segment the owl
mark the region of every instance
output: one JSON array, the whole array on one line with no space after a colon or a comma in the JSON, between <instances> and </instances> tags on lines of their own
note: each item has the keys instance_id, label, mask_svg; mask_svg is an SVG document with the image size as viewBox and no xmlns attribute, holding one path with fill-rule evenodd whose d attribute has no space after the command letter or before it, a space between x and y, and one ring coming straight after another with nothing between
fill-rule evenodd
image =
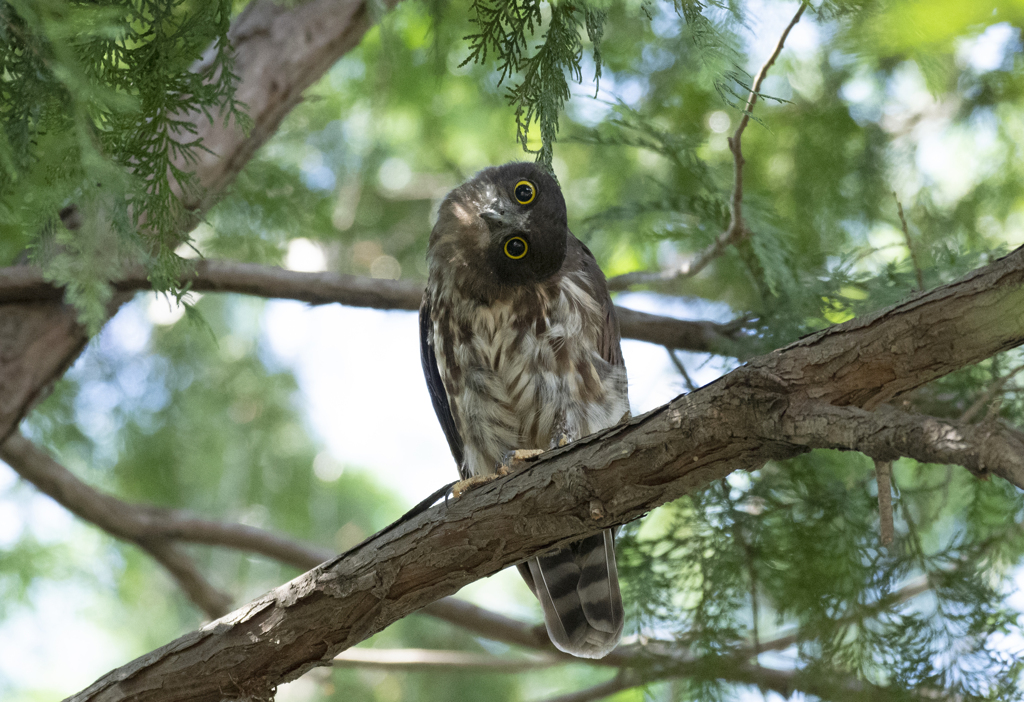
<instances>
[{"instance_id":1,"label":"owl","mask_svg":"<svg viewBox=\"0 0 1024 702\"><path fill-rule=\"evenodd\" d=\"M557 182L541 168L531 163L512 163L484 170L445 196L428 244L428 282L420 310L421 359L432 402L464 483L470 484L507 473L513 457L558 447L617 423L629 415L626 372L621 352L619 329L604 277L590 251L568 230L566 204ZM624 618L616 567L613 531L609 529L518 565L521 574L541 603L547 631L556 648L579 657L601 658L621 640Z\"/></svg>"}]
</instances>

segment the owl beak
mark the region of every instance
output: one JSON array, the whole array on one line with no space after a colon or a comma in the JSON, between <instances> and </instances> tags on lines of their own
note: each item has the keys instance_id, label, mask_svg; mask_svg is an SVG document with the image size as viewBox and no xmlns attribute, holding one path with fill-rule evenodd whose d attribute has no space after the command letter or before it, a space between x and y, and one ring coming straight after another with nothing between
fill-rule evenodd
<instances>
[{"instance_id":1,"label":"owl beak","mask_svg":"<svg viewBox=\"0 0 1024 702\"><path fill-rule=\"evenodd\" d=\"M504 208L496 209L493 207L480 211L479 215L488 225L492 230L508 223L505 215ZM497 202L493 204L500 208Z\"/></svg>"},{"instance_id":2,"label":"owl beak","mask_svg":"<svg viewBox=\"0 0 1024 702\"><path fill-rule=\"evenodd\" d=\"M479 211L479 216L486 222L491 233L497 235L512 230L522 230L525 224L523 215L519 213L503 198L499 196L493 199L488 206Z\"/></svg>"}]
</instances>

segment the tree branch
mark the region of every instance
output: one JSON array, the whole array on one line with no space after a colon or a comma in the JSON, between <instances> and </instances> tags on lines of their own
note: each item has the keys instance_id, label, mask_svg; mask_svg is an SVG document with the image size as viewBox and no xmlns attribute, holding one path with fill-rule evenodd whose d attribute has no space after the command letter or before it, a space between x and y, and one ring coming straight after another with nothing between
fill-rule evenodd
<instances>
[{"instance_id":1,"label":"tree branch","mask_svg":"<svg viewBox=\"0 0 1024 702\"><path fill-rule=\"evenodd\" d=\"M232 598L213 587L202 575L190 557L168 541L167 534L160 533L159 524L166 521L160 509L134 506L103 494L84 484L48 455L16 432L0 446L0 458L25 479L77 516L99 526L115 537L135 543L149 553L166 568L193 602L212 618L220 617L229 610Z\"/></svg>"},{"instance_id":2,"label":"tree branch","mask_svg":"<svg viewBox=\"0 0 1024 702\"><path fill-rule=\"evenodd\" d=\"M165 540L174 539L236 548L257 552L299 567L311 568L333 556L332 552L251 527L203 520L183 512L127 503L93 490L20 435L13 436L0 450L0 455L20 474L74 513L115 535L138 543L171 572L193 600L207 613L223 612L230 599L209 587L191 561ZM441 666L474 668L509 672L577 661L554 650L542 627L511 619L463 601L449 598L427 605L422 611L490 639L518 645L545 652L545 657L509 660L478 654L459 652L351 650L335 659L334 665L369 666L422 670ZM627 644L596 664L620 668L649 667L654 659L664 662L693 661L688 649L670 642L651 642L645 645ZM929 588L924 577L884 600L888 603L902 601ZM760 650L780 650L796 643L799 637L794 634L763 643ZM642 684L636 681L626 687Z\"/></svg>"},{"instance_id":3,"label":"tree branch","mask_svg":"<svg viewBox=\"0 0 1024 702\"><path fill-rule=\"evenodd\" d=\"M202 574L192 559L179 548L163 539L136 540L135 542L145 550L171 574L190 600L212 619L222 616L230 610L233 599L229 594L217 590Z\"/></svg>"},{"instance_id":4,"label":"tree branch","mask_svg":"<svg viewBox=\"0 0 1024 702\"><path fill-rule=\"evenodd\" d=\"M258 553L304 569L310 569L334 556L334 552L253 527L206 520L184 512L125 502L91 488L39 448L19 434L14 434L0 449L0 457L21 476L77 516L120 538L139 545L167 569L190 598L212 618L224 615L231 599L212 587L203 577L191 560L170 541L175 540L234 548ZM400 652L378 653L376 649L354 649L335 658L334 665L366 665L419 670L441 665L516 670L579 661L553 648L543 626L512 619L459 599L445 598L424 607L421 611L483 637L540 651L545 656L512 661L492 660L488 657L464 658L459 664L445 652ZM652 656L675 662L692 658L687 649L669 642L649 642L643 645L626 644L595 664L620 668L649 665Z\"/></svg>"},{"instance_id":5,"label":"tree branch","mask_svg":"<svg viewBox=\"0 0 1024 702\"><path fill-rule=\"evenodd\" d=\"M196 263L194 270L182 278L182 283L199 292L233 292L258 296L299 300L315 304L339 303L345 305L390 310L418 310L423 292L423 284L405 280L387 280L325 272L315 273L291 271L276 267L222 260L204 260ZM740 355L741 344L738 337L742 325L683 320L616 307L622 336L689 351ZM0 303L54 300L62 299L63 291L47 282L38 269L28 266L0 268ZM116 290L126 292L151 289L144 269L138 268L113 284Z\"/></svg>"},{"instance_id":6,"label":"tree branch","mask_svg":"<svg viewBox=\"0 0 1024 702\"><path fill-rule=\"evenodd\" d=\"M1024 365L1019 365L994 381L984 393L976 399L974 403L961 415L960 421L964 423L969 423L979 414L981 410L999 394L1007 383L1019 373L1024 370Z\"/></svg>"},{"instance_id":7,"label":"tree branch","mask_svg":"<svg viewBox=\"0 0 1024 702\"><path fill-rule=\"evenodd\" d=\"M196 150L194 162L176 164L184 170L195 173L202 188L199 198L184 204L199 213L209 209L259 148L275 133L286 115L301 101L303 91L314 83L341 57L356 46L371 26L374 13L392 9L399 0L375 0L375 6L363 0L314 0L291 6L278 4L270 0L256 0L248 5L233 21L228 35L234 51L234 71L240 77L234 97L245 105L253 127L245 133L232 121L226 123L222 114L209 119L203 114L190 114L189 119L197 128L205 150ZM211 46L205 58L192 67L194 72L205 72L215 49Z\"/></svg>"},{"instance_id":8,"label":"tree branch","mask_svg":"<svg viewBox=\"0 0 1024 702\"><path fill-rule=\"evenodd\" d=\"M824 403L790 403L781 428L788 441L811 448L856 450L880 461L890 461L907 456L923 463L955 464L963 466L979 477L991 473L1001 477L1019 488L1024 489L1024 434L997 422L987 422L971 425L903 412L887 406L871 412L854 407L838 407Z\"/></svg>"},{"instance_id":9,"label":"tree branch","mask_svg":"<svg viewBox=\"0 0 1024 702\"><path fill-rule=\"evenodd\" d=\"M781 35L773 52L757 73L747 98L743 114L733 136L727 140L734 159L734 181L730 201L730 221L726 229L705 249L681 266L661 271L639 271L613 277L608 282L610 290L623 290L637 284L665 282L696 275L717 258L730 246L740 243L751 234L742 217L743 169L745 162L741 148L742 135L751 117L764 80L780 54L792 29L799 21L807 7L807 2L802 2L796 13Z\"/></svg>"},{"instance_id":10,"label":"tree branch","mask_svg":"<svg viewBox=\"0 0 1024 702\"><path fill-rule=\"evenodd\" d=\"M992 439L993 433L964 434L950 443L943 427L934 438L915 416L885 415L886 426L894 418L901 427L875 440L868 431L871 416L865 410L948 372L1024 342L1024 248L957 281L870 316L833 327L751 362L713 383L642 416L543 455L531 467L473 490L449 505L439 505L384 530L348 552L218 620L102 677L74 700L217 700L238 692L263 693L321 664L404 616L479 579L542 551L636 518L733 471L796 455L811 447L852 448L854 443L876 451L920 450L935 458L957 457L981 469L1014 473L1024 459L968 444ZM601 504L604 516L594 520L593 502ZM1002 433L997 438L1009 445L1016 438ZM758 675L777 675L775 671L757 667ZM847 430L852 415L858 426Z\"/></svg>"},{"instance_id":11,"label":"tree branch","mask_svg":"<svg viewBox=\"0 0 1024 702\"><path fill-rule=\"evenodd\" d=\"M565 664L569 662L566 658L557 656L501 657L485 653L461 651L448 651L425 649L388 649L354 648L343 652L333 659L332 666L338 667L379 668L408 671L464 670L509 673L521 672Z\"/></svg>"}]
</instances>

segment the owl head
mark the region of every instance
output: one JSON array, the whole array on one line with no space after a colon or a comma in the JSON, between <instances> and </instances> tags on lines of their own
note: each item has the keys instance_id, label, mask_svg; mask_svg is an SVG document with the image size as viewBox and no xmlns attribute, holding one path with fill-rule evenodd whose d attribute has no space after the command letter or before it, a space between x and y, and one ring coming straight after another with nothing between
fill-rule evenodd
<instances>
[{"instance_id":1,"label":"owl head","mask_svg":"<svg viewBox=\"0 0 1024 702\"><path fill-rule=\"evenodd\" d=\"M561 269L566 254L568 231L565 201L556 180L533 163L514 162L482 170L471 179L448 194L440 206L438 220L432 232L428 257L433 261L444 261L444 268L459 276L461 287L500 289L544 281Z\"/></svg>"}]
</instances>

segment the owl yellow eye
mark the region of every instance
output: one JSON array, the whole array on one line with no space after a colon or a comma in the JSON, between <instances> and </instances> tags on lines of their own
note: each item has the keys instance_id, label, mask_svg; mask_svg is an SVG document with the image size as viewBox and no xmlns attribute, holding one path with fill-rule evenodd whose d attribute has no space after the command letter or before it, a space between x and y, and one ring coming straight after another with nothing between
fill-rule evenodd
<instances>
[{"instance_id":1,"label":"owl yellow eye","mask_svg":"<svg viewBox=\"0 0 1024 702\"><path fill-rule=\"evenodd\" d=\"M530 181L522 180L516 183L514 190L514 194L516 199L519 204L524 205L530 204L536 197L536 188Z\"/></svg>"},{"instance_id":2,"label":"owl yellow eye","mask_svg":"<svg viewBox=\"0 0 1024 702\"><path fill-rule=\"evenodd\" d=\"M507 256L512 259L517 260L522 258L526 255L528 248L526 241L520 237L512 237L504 244L504 250Z\"/></svg>"}]
</instances>

